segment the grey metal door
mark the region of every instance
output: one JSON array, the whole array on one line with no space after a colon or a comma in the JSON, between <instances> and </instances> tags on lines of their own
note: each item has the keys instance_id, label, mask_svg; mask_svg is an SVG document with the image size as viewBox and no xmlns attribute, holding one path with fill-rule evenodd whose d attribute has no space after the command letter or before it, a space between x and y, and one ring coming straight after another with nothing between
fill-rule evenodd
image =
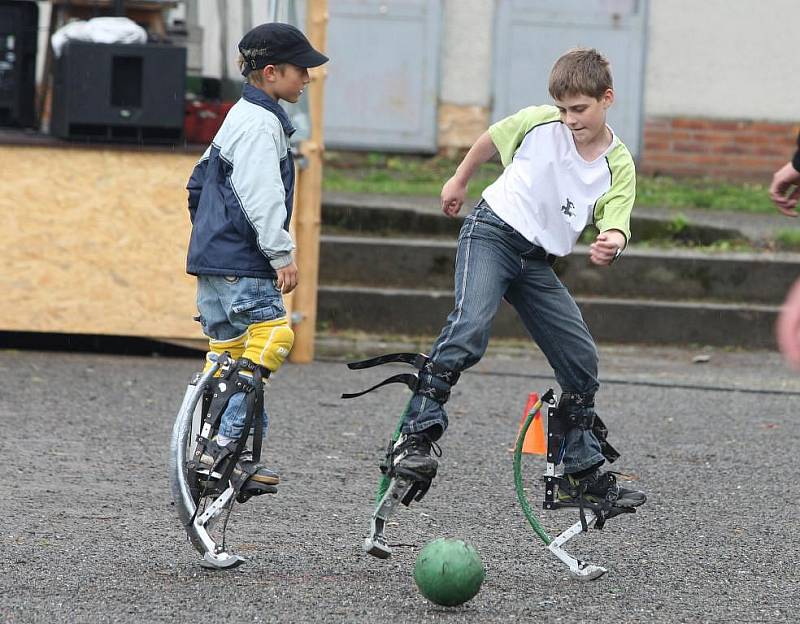
<instances>
[{"instance_id":1,"label":"grey metal door","mask_svg":"<svg viewBox=\"0 0 800 624\"><path fill-rule=\"evenodd\" d=\"M437 0L337 0L329 3L328 54L331 58L325 90L324 128L326 146L334 148L382 149L393 151L436 152L436 130L441 3Z\"/></svg>"},{"instance_id":2,"label":"grey metal door","mask_svg":"<svg viewBox=\"0 0 800 624\"><path fill-rule=\"evenodd\" d=\"M615 103L609 112L608 123L636 157L640 150L643 100L643 78L647 1L641 0L499 0L495 35L494 92L493 120L498 120L526 106L553 102L547 91L547 81L552 64L567 49L578 46L598 48L611 62L615 91Z\"/></svg>"}]
</instances>

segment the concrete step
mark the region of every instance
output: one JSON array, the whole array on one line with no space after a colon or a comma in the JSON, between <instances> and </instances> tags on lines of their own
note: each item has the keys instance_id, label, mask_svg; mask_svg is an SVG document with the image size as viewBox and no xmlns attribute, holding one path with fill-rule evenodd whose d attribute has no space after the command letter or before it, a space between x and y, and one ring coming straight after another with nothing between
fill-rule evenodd
<instances>
[{"instance_id":1,"label":"concrete step","mask_svg":"<svg viewBox=\"0 0 800 624\"><path fill-rule=\"evenodd\" d=\"M630 248L616 265L608 269L595 267L588 262L588 247L579 246L574 254L557 262L556 271L575 296L594 335L600 341L625 343L692 344L774 349L773 325L786 292L800 272L800 254L706 253L682 249ZM323 205L318 319L323 329L364 331L384 335L437 335L453 305L453 272L457 235L463 219L450 219L441 215L436 198L419 198L326 194ZM702 244L738 239L767 240L743 227L751 223L742 215L724 216L703 214L687 223L679 214L650 211L650 215L634 212L631 226L637 241L662 239L687 240ZM514 338L528 337L511 307L503 303L495 321L493 336Z\"/></svg>"},{"instance_id":2,"label":"concrete step","mask_svg":"<svg viewBox=\"0 0 800 624\"><path fill-rule=\"evenodd\" d=\"M601 342L665 344L690 344L774 349L773 329L779 306L747 304L661 301L594 297L577 297L578 304L595 339ZM320 328L329 331L353 330L383 335L429 336L438 334L454 303L453 291L447 290L428 290L327 285L320 287L318 295L318 321ZM494 322L492 336L523 339L527 334L511 306L503 302Z\"/></svg>"},{"instance_id":3,"label":"concrete step","mask_svg":"<svg viewBox=\"0 0 800 624\"><path fill-rule=\"evenodd\" d=\"M631 249L611 268L600 268L589 263L587 246L579 246L573 254L556 262L555 270L575 296L606 296L612 294L617 299L730 302L780 305L788 289L800 272L800 254L761 254L743 253L707 254L683 250L651 250ZM455 241L324 235L321 239L320 262L320 284L332 286L337 285L450 291L453 287L454 262L456 247Z\"/></svg>"}]
</instances>

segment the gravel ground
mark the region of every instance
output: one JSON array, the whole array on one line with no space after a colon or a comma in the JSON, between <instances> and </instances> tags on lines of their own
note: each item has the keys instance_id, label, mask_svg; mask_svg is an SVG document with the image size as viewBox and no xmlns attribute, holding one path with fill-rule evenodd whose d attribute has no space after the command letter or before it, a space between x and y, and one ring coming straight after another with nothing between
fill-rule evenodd
<instances>
[{"instance_id":1,"label":"gravel ground","mask_svg":"<svg viewBox=\"0 0 800 624\"><path fill-rule=\"evenodd\" d=\"M397 385L349 402L338 399L340 391L362 389L395 369L350 372L338 361L285 367L274 379L267 398L272 414L267 463L283 474L279 494L238 505L228 527L228 544L249 561L233 571L212 572L201 569L171 506L166 473L167 451L174 414L197 359L0 351L0 367L6 380L0 395L0 449L11 470L0 486L5 513L0 535L5 564L0 580L0 619L7 622L428 622L789 622L798 620L798 504L796 407L800 398L800 379L772 353L703 352L709 362L692 364L696 351L608 346L602 350L603 386L597 409L611 429L611 440L624 455L614 468L630 474L651 499L636 515L612 519L603 532L593 531L570 542L569 551L609 569L607 576L586 585L572 581L527 525L515 498L510 450L528 392L553 385L546 363L539 354L495 353L463 376L450 403L451 427L444 439L440 474L427 498L398 513L389 538L405 544L385 563L361 554L361 543L368 526L380 452L408 395ZM479 550L488 573L482 590L473 601L452 610L433 606L418 594L411 575L415 556L426 542L441 535L466 538ZM523 468L533 501L541 497L542 460L528 457ZM551 534L574 521L576 513L561 511L543 517Z\"/></svg>"}]
</instances>

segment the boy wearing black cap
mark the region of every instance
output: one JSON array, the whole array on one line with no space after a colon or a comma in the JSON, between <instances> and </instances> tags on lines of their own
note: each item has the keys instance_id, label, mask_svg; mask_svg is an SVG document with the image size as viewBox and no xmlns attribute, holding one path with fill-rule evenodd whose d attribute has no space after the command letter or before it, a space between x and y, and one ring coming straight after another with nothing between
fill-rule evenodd
<instances>
[{"instance_id":1,"label":"boy wearing black cap","mask_svg":"<svg viewBox=\"0 0 800 624\"><path fill-rule=\"evenodd\" d=\"M217 385L242 390L228 390L228 399L221 416L217 436L206 444L198 472L210 482L226 472L229 463L236 462L229 472L245 496L277 491L278 475L260 464L251 451L236 443L246 432L248 405L259 405L247 398L263 392L260 381L279 369L293 345L293 331L289 328L282 296L297 287L298 271L293 258L294 245L288 231L294 188L294 166L289 139L295 130L279 101L297 102L309 80L308 68L325 64L329 58L314 49L301 31L286 23L267 23L250 30L239 43L239 66L246 79L241 99L233 106L213 140L194 169L187 186L192 229L187 258L187 272L197 277L198 320L209 339L208 362L227 352L235 363L226 370ZM268 423L266 408L262 414L250 415L250 421L263 421L254 429L266 431ZM260 438L253 443L260 448Z\"/></svg>"}]
</instances>

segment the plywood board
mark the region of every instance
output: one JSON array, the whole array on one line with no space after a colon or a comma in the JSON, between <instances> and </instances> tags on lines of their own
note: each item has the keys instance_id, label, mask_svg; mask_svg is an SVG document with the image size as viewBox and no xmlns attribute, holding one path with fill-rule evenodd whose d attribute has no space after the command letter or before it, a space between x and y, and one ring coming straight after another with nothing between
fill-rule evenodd
<instances>
[{"instance_id":1,"label":"plywood board","mask_svg":"<svg viewBox=\"0 0 800 624\"><path fill-rule=\"evenodd\" d=\"M194 278L185 274L186 250L190 229L185 186L198 155L194 154L136 150L0 146L0 213L5 234L0 286L4 298L0 310L0 330L125 335L173 338L203 338L198 324L191 319L196 314Z\"/></svg>"}]
</instances>

